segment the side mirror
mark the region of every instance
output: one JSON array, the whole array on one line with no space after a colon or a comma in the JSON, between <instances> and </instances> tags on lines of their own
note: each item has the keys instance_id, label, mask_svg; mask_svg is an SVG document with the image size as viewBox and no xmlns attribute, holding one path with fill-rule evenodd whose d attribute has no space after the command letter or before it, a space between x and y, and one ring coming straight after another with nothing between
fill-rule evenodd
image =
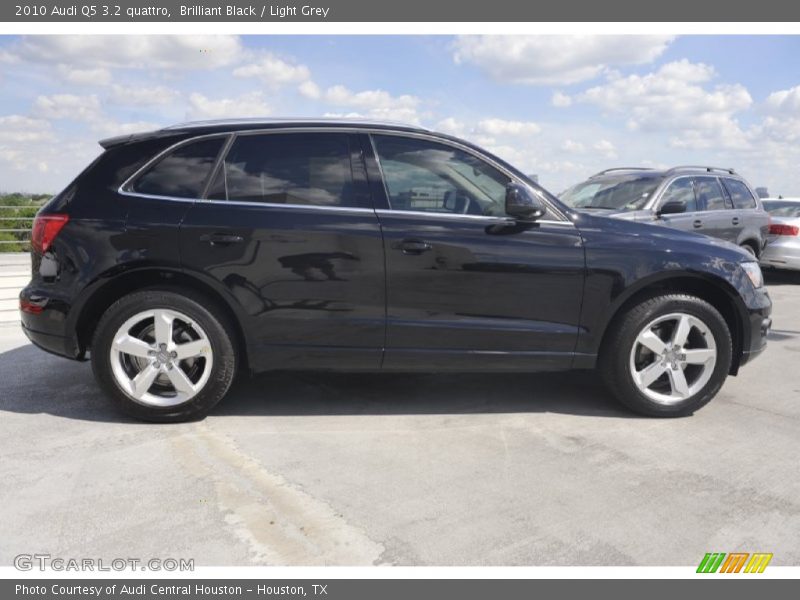
<instances>
[{"instance_id":1,"label":"side mirror","mask_svg":"<svg viewBox=\"0 0 800 600\"><path fill-rule=\"evenodd\" d=\"M506 214L519 221L534 221L544 216L546 210L544 205L540 199L527 187L517 183L512 182L506 187L505 206L505 210Z\"/></svg>"},{"instance_id":2,"label":"side mirror","mask_svg":"<svg viewBox=\"0 0 800 600\"><path fill-rule=\"evenodd\" d=\"M664 204L657 212L657 216L667 215L672 214L680 214L686 212L686 206L684 202L678 201L669 201Z\"/></svg>"}]
</instances>

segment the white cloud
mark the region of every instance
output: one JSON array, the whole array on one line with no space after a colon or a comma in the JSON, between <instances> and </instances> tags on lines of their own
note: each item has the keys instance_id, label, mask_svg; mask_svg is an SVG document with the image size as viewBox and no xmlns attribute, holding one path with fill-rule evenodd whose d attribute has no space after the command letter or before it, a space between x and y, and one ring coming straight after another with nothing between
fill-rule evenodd
<instances>
[{"instance_id":1,"label":"white cloud","mask_svg":"<svg viewBox=\"0 0 800 600\"><path fill-rule=\"evenodd\" d=\"M142 69L186 69L209 70L230 65L242 58L243 51L240 39L232 35L121 35L117 36L97 35L39 35L25 37L6 51L6 60L24 60L49 65L53 64L68 65L72 68L93 68L108 67Z\"/></svg>"},{"instance_id":2,"label":"white cloud","mask_svg":"<svg viewBox=\"0 0 800 600\"><path fill-rule=\"evenodd\" d=\"M38 96L34 102L32 112L35 116L50 119L66 119L76 121L93 121L99 118L101 112L100 101L96 95L80 96L69 94L56 94L49 96Z\"/></svg>"},{"instance_id":3,"label":"white cloud","mask_svg":"<svg viewBox=\"0 0 800 600\"><path fill-rule=\"evenodd\" d=\"M765 109L772 114L779 114L790 115L800 117L800 86L796 86L786 90L782 90L771 93L767 98L765 102Z\"/></svg>"},{"instance_id":4,"label":"white cloud","mask_svg":"<svg viewBox=\"0 0 800 600\"><path fill-rule=\"evenodd\" d=\"M59 65L58 70L59 74L66 82L82 86L104 86L109 84L112 79L111 73L108 69L100 67L96 68L75 68L65 65Z\"/></svg>"},{"instance_id":5,"label":"white cloud","mask_svg":"<svg viewBox=\"0 0 800 600\"><path fill-rule=\"evenodd\" d=\"M592 145L592 149L601 155L605 158L612 160L617 158L617 153L616 148L613 143L608 140L602 139L596 142Z\"/></svg>"},{"instance_id":6,"label":"white cloud","mask_svg":"<svg viewBox=\"0 0 800 600\"><path fill-rule=\"evenodd\" d=\"M34 119L29 116L16 115L0 116L0 144L20 144L34 142L43 142L52 140L53 136L52 127L49 121L42 119Z\"/></svg>"},{"instance_id":7,"label":"white cloud","mask_svg":"<svg viewBox=\"0 0 800 600\"><path fill-rule=\"evenodd\" d=\"M300 64L293 64L268 53L264 55L256 62L238 67L233 72L234 76L242 78L256 78L271 87L278 87L290 84L298 84L309 81L311 74L307 66Z\"/></svg>"},{"instance_id":8,"label":"white cloud","mask_svg":"<svg viewBox=\"0 0 800 600\"><path fill-rule=\"evenodd\" d=\"M456 136L463 137L466 131L466 125L462 122L452 117L448 117L438 122L435 127L438 131Z\"/></svg>"},{"instance_id":9,"label":"white cloud","mask_svg":"<svg viewBox=\"0 0 800 600\"><path fill-rule=\"evenodd\" d=\"M672 40L674 36L646 36L642 35L606 36L545 36L527 36L485 35L481 36L459 36L454 45L454 58L457 64L473 64L485 72L496 81L537 85L566 85L593 79L614 66L645 64L651 62L661 55Z\"/></svg>"},{"instance_id":10,"label":"white cloud","mask_svg":"<svg viewBox=\"0 0 800 600\"><path fill-rule=\"evenodd\" d=\"M481 133L493 136L508 136L512 137L519 136L528 136L537 134L541 131L541 127L536 123L528 121L512 121L495 118L482 119L477 123L476 130Z\"/></svg>"},{"instance_id":11,"label":"white cloud","mask_svg":"<svg viewBox=\"0 0 800 600\"><path fill-rule=\"evenodd\" d=\"M336 85L328 88L320 95L320 99L330 105L355 109L355 113L370 118L396 120L411 123L416 123L420 122L420 116L417 112L417 108L420 103L420 99L414 96L408 95L393 96L384 90L369 90L354 92L342 85Z\"/></svg>"},{"instance_id":12,"label":"white cloud","mask_svg":"<svg viewBox=\"0 0 800 600\"><path fill-rule=\"evenodd\" d=\"M128 86L116 84L112 88L109 99L113 104L128 106L156 106L168 104L174 101L180 95L176 90L163 86L132 85Z\"/></svg>"},{"instance_id":13,"label":"white cloud","mask_svg":"<svg viewBox=\"0 0 800 600\"><path fill-rule=\"evenodd\" d=\"M561 149L568 153L579 154L586 152L586 146L581 142L575 141L570 139L566 139L561 145Z\"/></svg>"},{"instance_id":14,"label":"white cloud","mask_svg":"<svg viewBox=\"0 0 800 600\"><path fill-rule=\"evenodd\" d=\"M52 152L52 143L55 137L52 127L49 121L41 119L36 119L26 116L14 114L0 117L0 167L7 166L16 172L37 175L49 171L49 166L45 157Z\"/></svg>"},{"instance_id":15,"label":"white cloud","mask_svg":"<svg viewBox=\"0 0 800 600\"><path fill-rule=\"evenodd\" d=\"M310 80L305 81L298 86L298 91L304 96L310 99L318 99L322 96L322 92L319 86L314 82Z\"/></svg>"},{"instance_id":16,"label":"white cloud","mask_svg":"<svg viewBox=\"0 0 800 600\"><path fill-rule=\"evenodd\" d=\"M749 108L753 101L747 89L738 84L722 84L711 87L707 85L715 76L713 68L707 65L682 60L666 64L656 71L642 76L634 75L613 78L606 83L589 89L573 98L579 101L596 105L609 114L619 114L627 117L627 127L634 131L666 131L672 133L670 143L677 147L705 148L714 147L743 147L747 142L736 118L738 113Z\"/></svg>"},{"instance_id":17,"label":"white cloud","mask_svg":"<svg viewBox=\"0 0 800 600\"><path fill-rule=\"evenodd\" d=\"M187 113L187 118L194 119L207 119L237 117L254 117L265 116L271 113L271 107L265 102L263 92L251 92L235 98L229 98L211 99L199 93L192 93L189 97L189 107Z\"/></svg>"},{"instance_id":18,"label":"white cloud","mask_svg":"<svg viewBox=\"0 0 800 600\"><path fill-rule=\"evenodd\" d=\"M551 104L555 107L561 108L568 107L572 104L572 98L566 94L558 91L552 94L551 100Z\"/></svg>"}]
</instances>

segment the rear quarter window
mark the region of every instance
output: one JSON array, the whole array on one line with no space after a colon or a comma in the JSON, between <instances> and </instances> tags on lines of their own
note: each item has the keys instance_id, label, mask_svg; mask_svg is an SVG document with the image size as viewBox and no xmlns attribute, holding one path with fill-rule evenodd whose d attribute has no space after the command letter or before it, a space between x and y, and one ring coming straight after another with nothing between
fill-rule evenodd
<instances>
[{"instance_id":1,"label":"rear quarter window","mask_svg":"<svg viewBox=\"0 0 800 600\"><path fill-rule=\"evenodd\" d=\"M754 208L757 206L755 198L752 194L747 186L743 182L732 179L724 179L723 182L731 197L734 209L743 209Z\"/></svg>"},{"instance_id":2,"label":"rear quarter window","mask_svg":"<svg viewBox=\"0 0 800 600\"><path fill-rule=\"evenodd\" d=\"M201 198L205 185L225 140L225 137L215 137L183 144L160 159L137 178L130 188L133 192L150 195L183 198Z\"/></svg>"}]
</instances>

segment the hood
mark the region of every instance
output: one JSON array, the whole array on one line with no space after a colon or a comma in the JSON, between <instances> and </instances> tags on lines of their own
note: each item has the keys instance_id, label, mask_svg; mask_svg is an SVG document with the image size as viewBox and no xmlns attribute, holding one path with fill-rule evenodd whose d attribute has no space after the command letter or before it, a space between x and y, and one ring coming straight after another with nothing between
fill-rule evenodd
<instances>
[{"instance_id":1,"label":"hood","mask_svg":"<svg viewBox=\"0 0 800 600\"><path fill-rule=\"evenodd\" d=\"M616 238L621 241L620 245L631 251L637 246L650 250L657 249L666 252L688 252L695 253L708 257L718 257L738 262L753 261L752 255L738 246L724 240L697 233L637 221L627 218L618 218L608 215L609 211L591 211L572 212L572 220L584 236L588 248L594 240L603 240L603 246L609 246ZM598 237L592 233L603 233Z\"/></svg>"}]
</instances>

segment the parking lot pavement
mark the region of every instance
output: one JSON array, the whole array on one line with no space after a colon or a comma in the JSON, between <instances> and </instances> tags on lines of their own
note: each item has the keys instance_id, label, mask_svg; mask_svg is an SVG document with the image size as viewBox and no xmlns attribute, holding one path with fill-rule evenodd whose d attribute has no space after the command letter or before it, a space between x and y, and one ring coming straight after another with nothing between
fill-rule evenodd
<instances>
[{"instance_id":1,"label":"parking lot pavement","mask_svg":"<svg viewBox=\"0 0 800 600\"><path fill-rule=\"evenodd\" d=\"M30 346L16 327L0 326L0 476L1 564L10 564L17 553L44 553L65 557L193 557L198 565L290 564L537 565L696 565L707 551L773 551L773 564L800 565L800 374L800 277L770 277L775 329L766 354L728 381L715 401L692 417L670 421L639 418L617 407L591 374L509 375L371 375L271 374L243 383L203 423L147 426L117 416L95 387L89 366L52 357Z\"/></svg>"}]
</instances>

